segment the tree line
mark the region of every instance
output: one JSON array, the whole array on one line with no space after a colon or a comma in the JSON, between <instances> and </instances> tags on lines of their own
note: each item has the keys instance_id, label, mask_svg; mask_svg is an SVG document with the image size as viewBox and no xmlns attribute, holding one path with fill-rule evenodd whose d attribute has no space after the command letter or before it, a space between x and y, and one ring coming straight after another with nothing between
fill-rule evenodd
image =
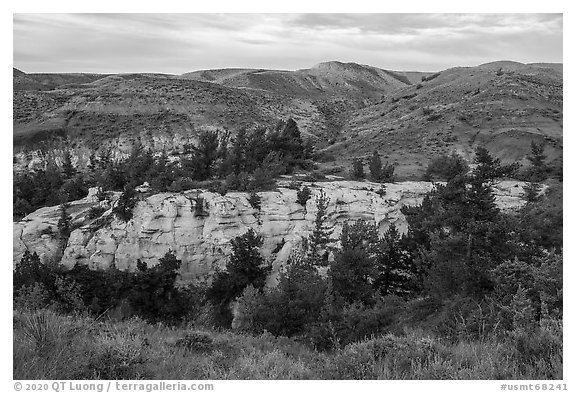
<instances>
[{"instance_id":1,"label":"tree line","mask_svg":"<svg viewBox=\"0 0 576 393\"><path fill-rule=\"evenodd\" d=\"M89 187L100 187L106 191L126 191L147 181L155 192L171 191L176 192L201 186L217 192L265 190L273 186L275 177L292 172L296 168L310 168L313 146L303 140L295 120L280 121L273 129L259 128L249 131L241 128L233 139L229 132L205 131L199 134L197 144L185 144L182 156L172 161L165 151L158 155L136 143L127 158L114 160L110 149L103 148L97 153L91 154L87 168L78 168L73 166L70 151L64 151L61 163L49 159L43 169L15 173L13 181L13 214L15 220L41 207L56 205L85 197Z\"/></svg>"}]
</instances>

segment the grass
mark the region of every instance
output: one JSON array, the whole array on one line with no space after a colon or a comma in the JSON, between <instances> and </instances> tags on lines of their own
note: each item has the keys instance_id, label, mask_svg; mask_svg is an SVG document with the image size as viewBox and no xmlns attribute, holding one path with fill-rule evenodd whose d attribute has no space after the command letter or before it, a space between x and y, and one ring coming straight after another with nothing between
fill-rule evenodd
<instances>
[{"instance_id":1,"label":"grass","mask_svg":"<svg viewBox=\"0 0 576 393\"><path fill-rule=\"evenodd\" d=\"M555 331L544 330L523 341L514 336L484 338L450 343L417 331L408 331L401 335L383 335L350 344L331 352L319 352L293 339L273 336L267 333L257 336L189 327L170 327L150 324L138 319L116 322L100 322L84 317L63 316L47 310L18 311L14 312L14 379L302 379L562 379L561 326L556 326Z\"/></svg>"}]
</instances>

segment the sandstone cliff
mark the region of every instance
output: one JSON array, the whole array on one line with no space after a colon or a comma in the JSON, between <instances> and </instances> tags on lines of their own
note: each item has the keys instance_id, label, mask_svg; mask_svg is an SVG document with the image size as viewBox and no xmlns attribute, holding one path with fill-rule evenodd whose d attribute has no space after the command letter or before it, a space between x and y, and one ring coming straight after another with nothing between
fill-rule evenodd
<instances>
[{"instance_id":1,"label":"sandstone cliff","mask_svg":"<svg viewBox=\"0 0 576 393\"><path fill-rule=\"evenodd\" d=\"M218 266L224 266L231 250L230 240L252 228L264 237L262 252L267 259L273 262L274 272L286 261L292 249L299 246L312 230L316 211L315 198L322 188L330 199L328 225L334 228L333 237L337 239L344 221L363 219L375 221L383 233L392 222L404 233L407 229L406 221L400 210L402 206L420 204L424 195L432 189L432 182L406 182L387 184L387 193L383 197L375 192L380 188L379 184L366 182L337 181L308 184L314 194L305 208L296 202L296 190L285 188L288 183L280 181L278 190L258 193L262 200L260 212L252 208L247 199L247 193L232 192L225 195L193 190L181 193L139 194L140 200L134 210L134 218L125 224L113 216L112 209L119 195L115 193L108 202L98 202L94 188L86 198L72 202L69 211L75 228L62 252L56 235L59 213L58 206L42 208L14 224L13 259L17 263L26 249L37 252L45 263L62 253L62 263L70 267L78 263L95 268L106 268L113 263L120 269L135 269L137 258L153 266L170 249L182 261L181 276L183 280L207 277ZM495 189L498 205L506 210L524 205L522 182L503 181ZM105 211L99 218L88 219L87 214L90 208L99 204ZM203 198L205 214L195 215L196 196Z\"/></svg>"}]
</instances>

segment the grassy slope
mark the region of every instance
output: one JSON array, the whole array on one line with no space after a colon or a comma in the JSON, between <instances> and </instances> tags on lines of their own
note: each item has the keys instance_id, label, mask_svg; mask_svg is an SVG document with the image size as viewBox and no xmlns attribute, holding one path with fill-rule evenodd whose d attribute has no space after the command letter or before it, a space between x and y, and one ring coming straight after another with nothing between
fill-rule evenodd
<instances>
[{"instance_id":1,"label":"grassy slope","mask_svg":"<svg viewBox=\"0 0 576 393\"><path fill-rule=\"evenodd\" d=\"M500 65L496 70L488 66L449 69L430 80L398 90L378 104L356 111L342 130L342 139L325 151L338 158L337 163L350 167L349 159L355 156L367 156L376 148L384 157L384 161L396 162L400 165L398 175L408 175L422 173L430 159L446 151L455 151L469 159L476 144L483 144L494 154L505 161L522 160L529 151L531 141L545 144L546 154L551 160L562 157L563 129L562 104L562 73L554 69L520 65L509 71L499 71Z\"/></svg>"},{"instance_id":2,"label":"grassy slope","mask_svg":"<svg viewBox=\"0 0 576 393\"><path fill-rule=\"evenodd\" d=\"M519 352L517 339L486 337L479 340L448 343L417 331L411 331L402 336L386 335L351 344L332 352L317 352L289 338L276 338L266 333L256 337L225 331L220 332L193 328L172 328L159 325L151 325L136 319L120 322L95 322L91 319L79 317L66 317L47 311L14 311L14 379L271 379L562 379L562 352L556 348L527 361ZM560 338L557 329L546 333Z\"/></svg>"}]
</instances>

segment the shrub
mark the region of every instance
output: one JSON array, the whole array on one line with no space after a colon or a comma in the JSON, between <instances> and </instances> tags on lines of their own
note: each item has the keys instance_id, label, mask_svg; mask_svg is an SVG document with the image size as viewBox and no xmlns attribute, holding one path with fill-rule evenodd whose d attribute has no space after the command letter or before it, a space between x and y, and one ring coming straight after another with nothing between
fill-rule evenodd
<instances>
[{"instance_id":1,"label":"shrub","mask_svg":"<svg viewBox=\"0 0 576 393\"><path fill-rule=\"evenodd\" d=\"M132 219L133 215L133 208L136 206L137 200L134 187L127 186L124 191L121 195L116 205L113 210L114 214L121 220L126 222Z\"/></svg>"},{"instance_id":2,"label":"shrub","mask_svg":"<svg viewBox=\"0 0 576 393\"><path fill-rule=\"evenodd\" d=\"M381 170L381 174L380 181L387 182L393 182L395 177L394 176L394 165L387 162L383 166Z\"/></svg>"},{"instance_id":3,"label":"shrub","mask_svg":"<svg viewBox=\"0 0 576 393\"><path fill-rule=\"evenodd\" d=\"M246 233L231 240L232 248L232 253L226 267L226 271L218 271L207 293L208 298L216 308L215 319L218 324L222 326L230 326L233 317L229 307L232 301L243 292L248 285L252 285L256 288L262 288L264 285L271 266L265 265L264 259L260 253L260 248L262 244L262 237L258 235L250 228Z\"/></svg>"},{"instance_id":4,"label":"shrub","mask_svg":"<svg viewBox=\"0 0 576 393\"><path fill-rule=\"evenodd\" d=\"M211 352L214 348L214 344L212 338L208 334L199 332L189 332L182 338L178 339L175 345L178 347L186 348L184 349L195 352L202 352L200 353Z\"/></svg>"},{"instance_id":5,"label":"shrub","mask_svg":"<svg viewBox=\"0 0 576 393\"><path fill-rule=\"evenodd\" d=\"M441 74L439 73L435 73L428 76L422 76L421 80L424 82L430 81L436 78Z\"/></svg>"},{"instance_id":6,"label":"shrub","mask_svg":"<svg viewBox=\"0 0 576 393\"><path fill-rule=\"evenodd\" d=\"M539 195L542 188L543 187L539 184L534 182L531 182L526 184L523 188L524 192L523 198L529 203L536 202L539 200L540 195Z\"/></svg>"},{"instance_id":7,"label":"shrub","mask_svg":"<svg viewBox=\"0 0 576 393\"><path fill-rule=\"evenodd\" d=\"M41 282L36 282L30 285L25 285L20 288L14 298L14 308L17 309L37 310L43 308L49 304L51 298L49 293Z\"/></svg>"},{"instance_id":8,"label":"shrub","mask_svg":"<svg viewBox=\"0 0 576 393\"><path fill-rule=\"evenodd\" d=\"M249 196L248 201L252 207L252 208L257 210L260 211L261 207L261 198L255 191L251 192Z\"/></svg>"},{"instance_id":9,"label":"shrub","mask_svg":"<svg viewBox=\"0 0 576 393\"><path fill-rule=\"evenodd\" d=\"M436 113L431 115L426 118L427 121L435 121L440 119L441 117L442 119L442 114Z\"/></svg>"},{"instance_id":10,"label":"shrub","mask_svg":"<svg viewBox=\"0 0 576 393\"><path fill-rule=\"evenodd\" d=\"M302 185L302 181L294 180L292 180L287 186L287 188L294 190L300 190L300 189Z\"/></svg>"},{"instance_id":11,"label":"shrub","mask_svg":"<svg viewBox=\"0 0 576 393\"><path fill-rule=\"evenodd\" d=\"M61 340L65 340L70 331L68 324L63 324L60 317L52 311L48 310L39 310L23 314L16 320L15 324L23 338L29 342L35 350L38 355L42 356L54 348Z\"/></svg>"},{"instance_id":12,"label":"shrub","mask_svg":"<svg viewBox=\"0 0 576 393\"><path fill-rule=\"evenodd\" d=\"M304 207L306 207L307 201L311 198L311 194L312 194L310 189L308 186L304 186L303 188L298 191L297 192L297 197L296 202Z\"/></svg>"},{"instance_id":13,"label":"shrub","mask_svg":"<svg viewBox=\"0 0 576 393\"><path fill-rule=\"evenodd\" d=\"M428 166L424 176L424 180L429 181L436 177L448 181L459 175L462 175L468 172L468 165L464 159L464 158L455 153L451 155L443 155L432 159Z\"/></svg>"},{"instance_id":14,"label":"shrub","mask_svg":"<svg viewBox=\"0 0 576 393\"><path fill-rule=\"evenodd\" d=\"M265 307L264 300L264 294L249 284L243 291L241 296L237 298L233 306L233 315L232 328L255 333L262 333L262 326L257 322L262 308Z\"/></svg>"},{"instance_id":15,"label":"shrub","mask_svg":"<svg viewBox=\"0 0 576 393\"><path fill-rule=\"evenodd\" d=\"M252 174L252 180L250 183L249 189L255 191L263 190L267 190L271 188L275 183L272 174L269 170L263 169L262 167L258 167Z\"/></svg>"},{"instance_id":16,"label":"shrub","mask_svg":"<svg viewBox=\"0 0 576 393\"><path fill-rule=\"evenodd\" d=\"M86 371L88 375L79 376L79 377L100 379L114 379L121 380L146 378L146 371L144 364L147 359L147 352L144 340L138 336L118 329L112 329L111 331L100 334L97 339L98 347L98 352L92 355ZM74 379L83 379L78 377Z\"/></svg>"},{"instance_id":17,"label":"shrub","mask_svg":"<svg viewBox=\"0 0 576 393\"><path fill-rule=\"evenodd\" d=\"M98 205L91 207L88 211L86 217L89 219L94 219L99 217L107 210L103 206Z\"/></svg>"}]
</instances>

